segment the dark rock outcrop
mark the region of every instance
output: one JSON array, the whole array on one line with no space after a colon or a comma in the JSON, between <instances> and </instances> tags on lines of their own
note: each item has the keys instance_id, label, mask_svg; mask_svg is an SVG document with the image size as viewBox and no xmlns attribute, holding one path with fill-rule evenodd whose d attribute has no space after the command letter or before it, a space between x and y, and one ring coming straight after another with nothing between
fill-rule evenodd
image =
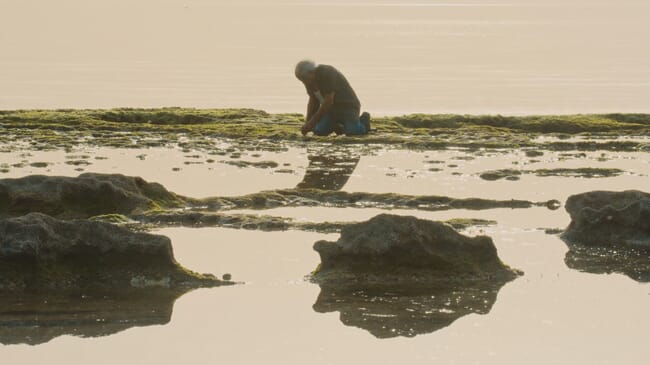
<instances>
[{"instance_id":1,"label":"dark rock outcrop","mask_svg":"<svg viewBox=\"0 0 650 365\"><path fill-rule=\"evenodd\" d=\"M521 273L508 267L501 262L491 238L485 236L469 237L459 234L449 225L408 216L381 214L365 222L349 225L342 229L340 239L336 242L317 241L313 247L321 256L321 267L313 274L312 279L323 286L341 287L385 287L393 285L412 287L430 287L432 283L454 283L489 281L509 281Z\"/></svg>"},{"instance_id":2,"label":"dark rock outcrop","mask_svg":"<svg viewBox=\"0 0 650 365\"><path fill-rule=\"evenodd\" d=\"M564 259L568 267L585 272L601 274L606 273L621 273L637 281L644 282L650 281L650 194L633 190L620 192L596 191L569 196L565 207L571 217L571 223L561 236L570 248Z\"/></svg>"},{"instance_id":3,"label":"dark rock outcrop","mask_svg":"<svg viewBox=\"0 0 650 365\"><path fill-rule=\"evenodd\" d=\"M413 217L382 214L367 221L343 227L338 242L318 241L313 247L321 255L321 265L311 276L312 280L320 285L322 291L313 307L316 312L340 311L340 320L346 325L362 328L379 338L402 336L410 337L444 328L459 318L471 313L484 314L489 312L501 287L521 273L504 265L500 260L492 240L488 236L469 237L459 234L450 226L444 223L424 220Z\"/></svg>"},{"instance_id":4,"label":"dark rock outcrop","mask_svg":"<svg viewBox=\"0 0 650 365\"><path fill-rule=\"evenodd\" d=\"M193 273L181 267L174 259L170 240L163 236L144 233L136 233L108 223L85 220L61 221L40 213L32 213L21 217L0 220L0 291L37 292L70 290L93 291L126 291L157 287L170 288L192 288L206 286L215 286L232 283L219 280L213 276Z\"/></svg>"},{"instance_id":5,"label":"dark rock outcrop","mask_svg":"<svg viewBox=\"0 0 650 365\"><path fill-rule=\"evenodd\" d=\"M157 290L157 291L114 293L110 295L53 294L19 295L0 295L0 343L5 345L16 344L38 345L64 335L71 335L85 338L107 336L135 327L166 324L170 321L175 300L184 293L171 290Z\"/></svg>"},{"instance_id":6,"label":"dark rock outcrop","mask_svg":"<svg viewBox=\"0 0 650 365\"><path fill-rule=\"evenodd\" d=\"M74 177L34 175L21 178L11 179L0 179L0 217L14 217L33 212L38 212L65 219L78 218L85 218L105 214L122 214L126 215L159 207L174 207L182 205L182 201L180 197L166 190L162 185L155 183L149 183L139 177L130 177L119 174L104 174L87 173Z\"/></svg>"},{"instance_id":7,"label":"dark rock outcrop","mask_svg":"<svg viewBox=\"0 0 650 365\"><path fill-rule=\"evenodd\" d=\"M602 247L624 247L650 251L650 194L634 190L620 192L602 191L594 191L570 196L567 200L565 207L571 218L571 223L561 236L570 245L575 244L583 246Z\"/></svg>"}]
</instances>

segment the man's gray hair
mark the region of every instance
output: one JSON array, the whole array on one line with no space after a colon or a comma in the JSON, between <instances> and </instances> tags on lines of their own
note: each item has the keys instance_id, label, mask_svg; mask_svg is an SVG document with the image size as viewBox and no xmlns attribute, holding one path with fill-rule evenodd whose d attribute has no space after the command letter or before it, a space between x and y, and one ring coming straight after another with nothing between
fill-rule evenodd
<instances>
[{"instance_id":1,"label":"man's gray hair","mask_svg":"<svg viewBox=\"0 0 650 365\"><path fill-rule=\"evenodd\" d=\"M301 79L316 68L316 63L310 60L302 60L296 64L295 71L295 76L300 79Z\"/></svg>"}]
</instances>

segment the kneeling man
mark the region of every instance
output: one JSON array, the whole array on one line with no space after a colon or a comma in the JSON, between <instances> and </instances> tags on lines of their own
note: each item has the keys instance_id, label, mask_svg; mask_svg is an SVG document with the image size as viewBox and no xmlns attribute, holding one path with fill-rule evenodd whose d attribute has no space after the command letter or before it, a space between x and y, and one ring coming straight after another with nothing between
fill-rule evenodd
<instances>
[{"instance_id":1,"label":"kneeling man","mask_svg":"<svg viewBox=\"0 0 650 365\"><path fill-rule=\"evenodd\" d=\"M304 84L309 97L305 124L301 127L301 131L303 135L311 131L316 135L326 136L332 133L351 135L364 135L370 130L370 116L365 111L360 117L360 102L351 86L341 72L329 65L316 65L313 61L303 60L298 63L295 68L295 76Z\"/></svg>"}]
</instances>

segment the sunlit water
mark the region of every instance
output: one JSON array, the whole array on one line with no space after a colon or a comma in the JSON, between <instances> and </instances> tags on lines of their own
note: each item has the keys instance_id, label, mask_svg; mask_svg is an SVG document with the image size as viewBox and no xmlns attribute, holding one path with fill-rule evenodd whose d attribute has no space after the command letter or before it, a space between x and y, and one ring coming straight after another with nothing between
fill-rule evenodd
<instances>
[{"instance_id":1,"label":"sunlit water","mask_svg":"<svg viewBox=\"0 0 650 365\"><path fill-rule=\"evenodd\" d=\"M355 88L365 108L373 114L397 114L421 112L544 114L614 112L649 112L650 83L648 1L638 0L607 1L597 0L523 0L501 1L477 0L451 1L417 0L404 2L389 0L328 1L240 0L112 0L5 0L0 3L0 109L133 106L250 107L276 112L305 112L304 88L293 78L293 67L298 60L308 57L341 68Z\"/></svg>"},{"instance_id":2,"label":"sunlit water","mask_svg":"<svg viewBox=\"0 0 650 365\"><path fill-rule=\"evenodd\" d=\"M426 219L479 218L498 221L496 225L469 228L466 235L486 234L493 238L501 259L510 266L525 271L525 275L503 286L485 314L465 314L437 330L417 332L415 337L396 336L381 340L371 333L384 316L395 316L411 309L386 305L379 316L358 317L361 327L350 323L350 311L343 317L339 311L323 312L318 304L320 288L304 279L320 261L312 246L317 239L336 240L339 235L296 231L266 232L211 228L166 228L155 231L172 239L177 261L198 272L229 273L244 285L192 291L176 300L169 323L163 318L155 325L135 326L108 336L86 338L64 335L36 346L20 345L0 345L0 357L11 364L59 363L82 364L148 363L165 364L188 363L208 364L219 363L243 364L260 363L305 364L377 363L508 364L584 364L641 363L650 356L645 336L649 323L650 287L620 274L600 275L585 273L569 268L564 262L567 246L555 235L545 233L545 228L563 228L570 222L567 212L539 207L526 209L456 210L433 212L394 209L391 213L413 215ZM337 153L346 166L330 171L334 180L338 170L350 175L343 183L343 190L491 198L564 201L569 194L598 189L647 189L650 169L645 153L591 152L549 152L531 159L522 151L474 151L452 150L424 152L385 150L357 153L351 151ZM243 194L267 189L296 187L319 169L309 163L314 151L293 147L281 152L242 151L238 158L211 155L205 151L183 152L176 148L124 149L80 147L70 151L16 151L0 153L1 161L10 167L2 178L39 174L74 176L83 172L125 173L161 183L170 190L193 197ZM488 169L577 168L586 167L619 167L625 173L612 177L593 178L521 176L519 181L485 181L477 175ZM239 212L284 216L306 221L361 221L386 211L381 209L304 207ZM225 160L276 161L276 168L240 168L227 164ZM455 309L452 302L448 308L435 309L452 316ZM33 162L48 162L46 167L32 167ZM67 164L84 159L88 164ZM413 308L427 305L414 301ZM276 172L284 168L294 172Z\"/></svg>"}]
</instances>

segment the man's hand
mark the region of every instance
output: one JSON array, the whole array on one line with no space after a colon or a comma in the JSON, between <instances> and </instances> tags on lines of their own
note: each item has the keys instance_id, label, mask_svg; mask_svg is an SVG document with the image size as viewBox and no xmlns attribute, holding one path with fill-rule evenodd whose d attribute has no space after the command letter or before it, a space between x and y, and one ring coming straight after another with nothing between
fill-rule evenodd
<instances>
[{"instance_id":1,"label":"man's hand","mask_svg":"<svg viewBox=\"0 0 650 365\"><path fill-rule=\"evenodd\" d=\"M303 136L307 134L311 129L308 122L307 122L303 124L301 128L301 132Z\"/></svg>"}]
</instances>

